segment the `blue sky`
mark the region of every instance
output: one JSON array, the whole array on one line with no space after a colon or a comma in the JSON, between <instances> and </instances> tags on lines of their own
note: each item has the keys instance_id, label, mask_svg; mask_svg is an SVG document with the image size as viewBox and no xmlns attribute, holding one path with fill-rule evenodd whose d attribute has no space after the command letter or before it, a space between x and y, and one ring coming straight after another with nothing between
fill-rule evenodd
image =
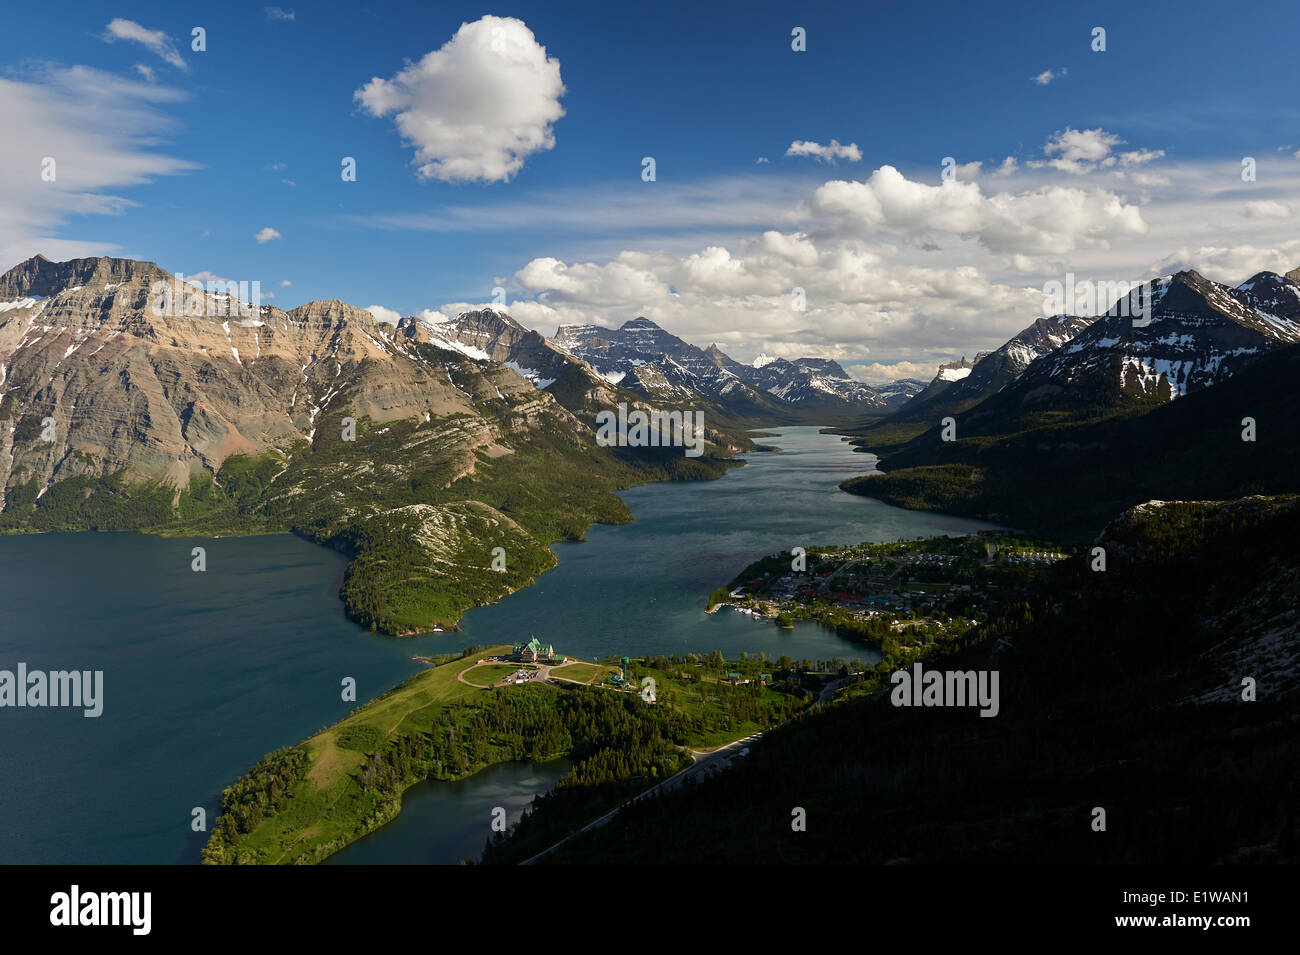
<instances>
[{"instance_id":1,"label":"blue sky","mask_svg":"<svg viewBox=\"0 0 1300 955\"><path fill-rule=\"evenodd\" d=\"M105 253L155 260L169 270L259 281L280 308L326 297L437 319L504 286L512 315L549 334L559 321L619 322L642 313L700 345L715 340L744 360L765 352L830 355L878 380L996 344L1035 318L1031 291L1067 270L1105 280L1192 265L1223 281L1300 261L1293 239L1300 165L1295 5L1281 2L1232 5L1097 3L1045 11L1043 3L627 4L546 3L288 6L271 15L264 4L56 3L9 9L0 43L0 119L14 139L0 149L3 268L39 251L56 258ZM429 133L425 148L357 92L442 48L486 15L513 19L504 40L532 51L507 105L486 102L484 125L511 125L547 142L508 159L476 154L476 137L496 144L499 130L444 126L436 80L404 89L413 124ZM443 65L466 74L495 69L492 59L471 50L472 31ZM846 148L834 161L785 154L796 141ZM447 162L446 152L479 177L420 175L419 166ZM49 154L61 164L58 190L44 188L36 171ZM789 284L807 286L808 311L786 308ZM464 89L492 96L494 77L466 75ZM940 160L952 156L960 180L941 190ZM563 93L547 94L548 59L556 61ZM1256 181L1242 182L1239 163L1249 155L1259 165ZM341 181L341 157L357 159L357 181ZM807 29L807 51L791 50L792 28ZM191 50L192 27L206 29L206 52ZM643 156L655 157L656 182L641 180ZM1106 28L1106 52L1091 50L1093 27Z\"/></svg>"}]
</instances>

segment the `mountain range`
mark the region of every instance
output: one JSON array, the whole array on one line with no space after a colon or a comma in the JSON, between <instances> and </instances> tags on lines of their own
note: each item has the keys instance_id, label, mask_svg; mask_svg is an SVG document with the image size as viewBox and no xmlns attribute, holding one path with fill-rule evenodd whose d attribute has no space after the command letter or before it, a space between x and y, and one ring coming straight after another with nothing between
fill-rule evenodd
<instances>
[{"instance_id":1,"label":"mountain range","mask_svg":"<svg viewBox=\"0 0 1300 955\"><path fill-rule=\"evenodd\" d=\"M601 447L594 439L597 411L623 402L647 409L643 397L618 388L533 333L507 327L495 312L461 317L460 332L478 343L467 346L411 321L381 324L369 312L337 301L315 301L287 311L184 285L153 263L104 258L55 263L37 255L0 277L0 423L1 531L138 529L170 534L225 534L293 530L352 558L340 594L351 617L379 631L400 634L454 626L463 609L500 598L554 563L549 541L581 538L591 521L622 522L631 519L615 490L651 479L716 477L735 464L734 452L756 447L743 431L706 418L704 455L689 459L677 448ZM493 569L495 546L506 551L506 570Z\"/></svg>"},{"instance_id":2,"label":"mountain range","mask_svg":"<svg viewBox=\"0 0 1300 955\"><path fill-rule=\"evenodd\" d=\"M1300 355L1300 285L1292 278L1264 271L1233 289L1188 270L1147 283L1095 320L1059 317L1026 330L1052 349L1020 348L1017 339L978 362L962 382L916 399L893 416L855 430L853 442L880 455L885 473L844 482L843 489L902 505L980 516L1075 539L1086 537L1106 515L1151 498L1223 497L1294 489L1298 479L1292 385ZM1151 303L1149 313L1135 322L1131 306L1137 300ZM950 416L955 436L942 424ZM1016 365L1036 353L1016 374Z\"/></svg>"}]
</instances>

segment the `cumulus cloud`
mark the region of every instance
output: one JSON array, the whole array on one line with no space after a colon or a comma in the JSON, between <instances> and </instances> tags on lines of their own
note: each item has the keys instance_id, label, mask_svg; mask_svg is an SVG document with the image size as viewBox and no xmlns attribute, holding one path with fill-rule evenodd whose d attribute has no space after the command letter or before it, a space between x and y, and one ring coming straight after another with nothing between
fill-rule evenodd
<instances>
[{"instance_id":1,"label":"cumulus cloud","mask_svg":"<svg viewBox=\"0 0 1300 955\"><path fill-rule=\"evenodd\" d=\"M1086 182L1048 162L996 161L975 181L938 182L931 165L915 174L884 165L860 181L832 180L813 187L773 174L666 186L651 205L641 205L622 189L590 187L581 194L534 193L500 208L442 209L436 217L384 222L383 227L456 231L541 226L585 237L576 256L557 245L493 281L519 291L506 310L520 323L550 335L558 325L573 323L614 327L642 315L701 347L713 342L740 361L766 354L833 358L862 379L878 383L902 377L932 379L937 363L997 347L1042 314L1043 284L1073 271L1079 281L1141 281L1189 266L1216 280L1236 284L1263 267L1285 272L1300 265L1300 239L1292 239L1289 218L1243 214L1247 200L1295 207L1300 191L1286 183L1246 190L1222 159L1161 164L1159 177L1148 171L1161 149L1119 147L1119 138L1102 130L1070 130L1051 138L1060 148L1046 157L1091 166ZM432 320L481 306L457 301L426 310Z\"/></svg>"},{"instance_id":2,"label":"cumulus cloud","mask_svg":"<svg viewBox=\"0 0 1300 955\"><path fill-rule=\"evenodd\" d=\"M371 305L366 308L378 322L396 325L402 317L400 313L396 311L380 305Z\"/></svg>"},{"instance_id":3,"label":"cumulus cloud","mask_svg":"<svg viewBox=\"0 0 1300 955\"><path fill-rule=\"evenodd\" d=\"M110 43L118 40L139 43L168 63L184 71L188 71L188 65L181 56L174 42L164 31L147 29L134 21L115 17L108 25L101 39Z\"/></svg>"},{"instance_id":4,"label":"cumulus cloud","mask_svg":"<svg viewBox=\"0 0 1300 955\"><path fill-rule=\"evenodd\" d=\"M891 363L874 362L867 364L846 365L845 370L852 376L869 384L880 385L906 378L914 378L928 383L937 373L937 363L922 363L906 361Z\"/></svg>"},{"instance_id":5,"label":"cumulus cloud","mask_svg":"<svg viewBox=\"0 0 1300 955\"><path fill-rule=\"evenodd\" d=\"M519 19L485 16L475 22L462 24L450 41L387 79L376 77L354 93L354 99L373 117L391 116L405 144L415 148L414 163L420 178L448 181L507 181L520 169L529 155L555 147L553 124L565 114L559 102L565 92L557 58L549 57L530 29Z\"/></svg>"},{"instance_id":6,"label":"cumulus cloud","mask_svg":"<svg viewBox=\"0 0 1300 955\"><path fill-rule=\"evenodd\" d=\"M273 228L268 226L263 228L256 233L254 237L259 244L263 244L267 242L281 238L281 234Z\"/></svg>"},{"instance_id":7,"label":"cumulus cloud","mask_svg":"<svg viewBox=\"0 0 1300 955\"><path fill-rule=\"evenodd\" d=\"M1054 80L1065 76L1068 72L1068 68L1062 67L1057 70L1048 69L1038 74L1031 78L1034 83L1040 86L1045 86L1049 84Z\"/></svg>"},{"instance_id":8,"label":"cumulus cloud","mask_svg":"<svg viewBox=\"0 0 1300 955\"><path fill-rule=\"evenodd\" d=\"M948 233L973 237L991 251L1010 253L1064 253L1082 245L1102 243L1117 235L1144 233L1147 227L1139 208L1104 190L1049 186L1027 192L984 195L978 183L950 181L937 186L910 180L891 165L878 168L867 181L829 181L815 191L811 205L814 212L836 222L843 231L865 235L884 230L917 236L924 233Z\"/></svg>"},{"instance_id":9,"label":"cumulus cloud","mask_svg":"<svg viewBox=\"0 0 1300 955\"><path fill-rule=\"evenodd\" d=\"M843 145L833 138L828 145L823 145L814 141L793 141L785 153L786 157L813 157L820 161L833 163L840 158L852 162L856 162L862 159L861 149L854 143Z\"/></svg>"},{"instance_id":10,"label":"cumulus cloud","mask_svg":"<svg viewBox=\"0 0 1300 955\"><path fill-rule=\"evenodd\" d=\"M296 13L292 10L287 11L281 8L274 6L264 7L265 16L268 20L277 21L288 21L293 22L296 18Z\"/></svg>"},{"instance_id":11,"label":"cumulus cloud","mask_svg":"<svg viewBox=\"0 0 1300 955\"><path fill-rule=\"evenodd\" d=\"M1082 175L1099 168L1108 168L1116 163L1116 158L1111 154L1113 147L1124 142L1119 137L1102 129L1075 130L1067 126L1065 130L1050 137L1043 149L1044 154L1053 158L1043 161L1030 162L1031 166L1048 166L1073 175Z\"/></svg>"},{"instance_id":12,"label":"cumulus cloud","mask_svg":"<svg viewBox=\"0 0 1300 955\"><path fill-rule=\"evenodd\" d=\"M930 268L902 263L883 250L854 239L828 237L822 245L804 233L771 230L728 247L714 245L683 255L625 250L607 262L567 262L551 257L533 259L516 273L515 282L534 299L511 303L507 311L520 322L550 334L561 323L615 325L642 314L685 338L699 343L714 342L744 361L761 351L792 357L807 355L863 362L874 349L925 355L927 366L952 356L942 352L931 359L931 339L970 341L974 336L982 347L993 347L1027 323L1041 303L1041 291L997 286L974 267ZM458 302L440 307L444 315L467 307ZM999 321L982 328L991 314Z\"/></svg>"}]
</instances>

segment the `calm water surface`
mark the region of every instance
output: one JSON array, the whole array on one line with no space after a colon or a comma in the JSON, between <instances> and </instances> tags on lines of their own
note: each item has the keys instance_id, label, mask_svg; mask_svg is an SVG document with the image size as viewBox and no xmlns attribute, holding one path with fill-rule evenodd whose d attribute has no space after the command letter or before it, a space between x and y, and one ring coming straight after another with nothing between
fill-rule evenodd
<instances>
[{"instance_id":1,"label":"calm water surface","mask_svg":"<svg viewBox=\"0 0 1300 955\"><path fill-rule=\"evenodd\" d=\"M749 464L716 481L646 485L623 493L636 523L591 528L586 542L556 544L559 566L501 603L465 614L462 632L393 640L368 634L345 619L336 595L345 564L341 556L291 536L189 540L130 534L59 534L0 538L0 668L104 670L104 714L92 720L71 709L0 708L0 863L195 863L207 834L191 831L192 809L202 806L213 823L221 790L271 749L291 744L346 715L355 704L341 701L340 681L354 677L360 702L371 699L421 668L410 656L539 637L576 657L719 650L816 659L875 659L873 654L809 623L789 632L734 612L702 613L708 594L758 556L793 547L963 533L990 526L983 522L898 509L837 490L839 480L871 469L874 459L813 428L789 428L768 439L783 452L748 455ZM490 807L504 804L514 814L563 773L563 764L499 766L456 784L426 784L409 791L401 818L338 856L340 862L454 862L481 850ZM191 547L207 548L207 572L191 572Z\"/></svg>"}]
</instances>

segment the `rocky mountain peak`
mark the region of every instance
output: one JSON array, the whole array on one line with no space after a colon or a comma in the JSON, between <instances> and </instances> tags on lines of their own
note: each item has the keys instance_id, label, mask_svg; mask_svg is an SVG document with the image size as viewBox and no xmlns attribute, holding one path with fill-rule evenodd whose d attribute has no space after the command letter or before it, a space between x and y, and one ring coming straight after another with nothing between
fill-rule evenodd
<instances>
[{"instance_id":1,"label":"rocky mountain peak","mask_svg":"<svg viewBox=\"0 0 1300 955\"><path fill-rule=\"evenodd\" d=\"M154 263L107 257L73 259L63 262L54 262L38 254L0 275L0 300L7 301L29 297L47 297L65 289L81 286L100 286L112 284L137 283L150 284L159 279L170 280L171 276Z\"/></svg>"}]
</instances>

